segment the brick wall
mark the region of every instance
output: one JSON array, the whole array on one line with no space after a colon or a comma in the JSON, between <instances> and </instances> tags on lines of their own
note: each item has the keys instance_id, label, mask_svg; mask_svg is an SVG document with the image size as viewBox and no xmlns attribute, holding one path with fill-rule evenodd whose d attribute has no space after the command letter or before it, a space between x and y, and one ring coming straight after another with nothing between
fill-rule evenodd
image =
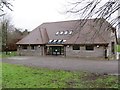
<instances>
[{"instance_id":1,"label":"brick wall","mask_svg":"<svg viewBox=\"0 0 120 90\"><path fill-rule=\"evenodd\" d=\"M31 49L30 46L27 46L27 49L22 49L22 46L17 49L18 55L25 56L40 56L44 54L42 53L44 49L43 50L43 46L38 47L40 46L36 46L36 49L34 50Z\"/></svg>"},{"instance_id":2,"label":"brick wall","mask_svg":"<svg viewBox=\"0 0 120 90\"><path fill-rule=\"evenodd\" d=\"M73 51L72 46L68 46L70 47L66 47L66 56L80 57L105 57L104 46L99 46L101 47L94 46L94 50L92 51L90 51L86 50L85 46L80 46L80 50L74 50Z\"/></svg>"}]
</instances>

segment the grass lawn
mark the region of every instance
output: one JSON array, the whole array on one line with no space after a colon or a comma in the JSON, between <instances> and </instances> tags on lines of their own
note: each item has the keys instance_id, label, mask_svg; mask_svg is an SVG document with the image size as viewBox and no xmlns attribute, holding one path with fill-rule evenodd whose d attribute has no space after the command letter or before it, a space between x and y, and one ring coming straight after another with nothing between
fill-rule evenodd
<instances>
[{"instance_id":1,"label":"grass lawn","mask_svg":"<svg viewBox=\"0 0 120 90\"><path fill-rule=\"evenodd\" d=\"M103 75L94 74L82 72L73 71L75 72L73 72L61 70L52 70L45 68L29 67L25 66L15 65L3 63L2 65L3 69L2 69L3 74L2 81L3 81L2 86L4 88L118 88L118 78L117 76Z\"/></svg>"},{"instance_id":2,"label":"grass lawn","mask_svg":"<svg viewBox=\"0 0 120 90\"><path fill-rule=\"evenodd\" d=\"M120 45L117 45L117 51L120 52Z\"/></svg>"}]
</instances>

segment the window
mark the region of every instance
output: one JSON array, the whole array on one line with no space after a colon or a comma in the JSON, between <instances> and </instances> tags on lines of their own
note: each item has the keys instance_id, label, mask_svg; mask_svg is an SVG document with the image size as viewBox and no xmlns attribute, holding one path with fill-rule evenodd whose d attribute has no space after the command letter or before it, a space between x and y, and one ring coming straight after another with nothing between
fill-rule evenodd
<instances>
[{"instance_id":1,"label":"window","mask_svg":"<svg viewBox=\"0 0 120 90\"><path fill-rule=\"evenodd\" d=\"M67 40L63 40L63 43L67 42L65 41Z\"/></svg>"},{"instance_id":2,"label":"window","mask_svg":"<svg viewBox=\"0 0 120 90\"><path fill-rule=\"evenodd\" d=\"M60 34L61 35L65 32L61 31Z\"/></svg>"},{"instance_id":3,"label":"window","mask_svg":"<svg viewBox=\"0 0 120 90\"><path fill-rule=\"evenodd\" d=\"M86 45L86 50L94 50L94 46L92 45Z\"/></svg>"},{"instance_id":4,"label":"window","mask_svg":"<svg viewBox=\"0 0 120 90\"><path fill-rule=\"evenodd\" d=\"M27 45L25 45L21 47L23 48L21 49L27 49Z\"/></svg>"},{"instance_id":5,"label":"window","mask_svg":"<svg viewBox=\"0 0 120 90\"><path fill-rule=\"evenodd\" d=\"M56 32L56 35L60 34L58 33L60 32Z\"/></svg>"},{"instance_id":6,"label":"window","mask_svg":"<svg viewBox=\"0 0 120 90\"><path fill-rule=\"evenodd\" d=\"M31 49L34 50L35 50L35 46L31 46Z\"/></svg>"},{"instance_id":7,"label":"window","mask_svg":"<svg viewBox=\"0 0 120 90\"><path fill-rule=\"evenodd\" d=\"M49 40L48 44L49 43L52 43L53 41L54 40Z\"/></svg>"},{"instance_id":8,"label":"window","mask_svg":"<svg viewBox=\"0 0 120 90\"><path fill-rule=\"evenodd\" d=\"M62 41L63 40L58 40L58 43L61 43Z\"/></svg>"},{"instance_id":9,"label":"window","mask_svg":"<svg viewBox=\"0 0 120 90\"><path fill-rule=\"evenodd\" d=\"M58 40L53 40L53 43L56 43L57 41Z\"/></svg>"},{"instance_id":10,"label":"window","mask_svg":"<svg viewBox=\"0 0 120 90\"><path fill-rule=\"evenodd\" d=\"M70 30L69 35L71 35L73 31L71 31Z\"/></svg>"},{"instance_id":11,"label":"window","mask_svg":"<svg viewBox=\"0 0 120 90\"><path fill-rule=\"evenodd\" d=\"M73 50L80 50L80 45L73 45Z\"/></svg>"},{"instance_id":12,"label":"window","mask_svg":"<svg viewBox=\"0 0 120 90\"><path fill-rule=\"evenodd\" d=\"M68 31L65 31L64 34L67 35L68 33Z\"/></svg>"}]
</instances>

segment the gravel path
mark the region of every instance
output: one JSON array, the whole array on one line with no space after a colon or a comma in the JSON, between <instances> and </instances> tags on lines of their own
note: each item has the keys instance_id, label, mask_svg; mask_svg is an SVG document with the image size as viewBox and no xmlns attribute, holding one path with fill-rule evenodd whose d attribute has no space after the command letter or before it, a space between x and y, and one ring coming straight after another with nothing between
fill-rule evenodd
<instances>
[{"instance_id":1,"label":"gravel path","mask_svg":"<svg viewBox=\"0 0 120 90\"><path fill-rule=\"evenodd\" d=\"M6 58L2 59L2 63L3 62L14 64L18 64L30 66L44 67L54 69L55 69L71 70L71 71L73 70L86 71L94 73L98 73L102 74L100 73L114 74L118 74L118 60L109 60L111 61L105 60L91 60L76 58L68 58L55 56L51 57L50 56L44 57L40 57L24 56L16 56L18 57L14 57Z\"/></svg>"}]
</instances>

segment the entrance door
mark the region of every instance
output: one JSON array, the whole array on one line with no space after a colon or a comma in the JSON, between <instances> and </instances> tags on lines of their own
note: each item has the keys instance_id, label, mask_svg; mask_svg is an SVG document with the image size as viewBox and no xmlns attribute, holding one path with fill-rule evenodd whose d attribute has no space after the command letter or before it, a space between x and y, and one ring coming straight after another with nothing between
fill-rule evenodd
<instances>
[{"instance_id":1,"label":"entrance door","mask_svg":"<svg viewBox=\"0 0 120 90\"><path fill-rule=\"evenodd\" d=\"M51 55L63 55L64 53L64 47L62 46L50 46L49 49L50 47L49 51Z\"/></svg>"}]
</instances>

